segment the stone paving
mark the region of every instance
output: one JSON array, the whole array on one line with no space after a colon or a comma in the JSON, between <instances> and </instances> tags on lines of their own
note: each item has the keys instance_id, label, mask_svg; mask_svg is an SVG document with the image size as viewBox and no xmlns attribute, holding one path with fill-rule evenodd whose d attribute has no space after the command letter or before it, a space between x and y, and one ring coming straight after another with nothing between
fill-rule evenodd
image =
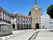
<instances>
[{"instance_id":1,"label":"stone paving","mask_svg":"<svg viewBox=\"0 0 53 40\"><path fill-rule=\"evenodd\" d=\"M20 32L15 31L17 32L14 31L14 37L13 37L10 39L7 40L28 40L30 36L32 36L34 32L35 34L35 31L33 30L21 30L23 31L19 30Z\"/></svg>"},{"instance_id":2,"label":"stone paving","mask_svg":"<svg viewBox=\"0 0 53 40\"><path fill-rule=\"evenodd\" d=\"M11 35L0 37L0 40L27 40L35 33L35 30L31 29L27 30L19 30L13 31L13 34ZM1 38L2 38L3 39L1 39Z\"/></svg>"},{"instance_id":3,"label":"stone paving","mask_svg":"<svg viewBox=\"0 0 53 40\"><path fill-rule=\"evenodd\" d=\"M42 29L37 31L39 31L39 33L37 33L37 36L35 32L34 36L29 40L53 40L53 29Z\"/></svg>"},{"instance_id":4,"label":"stone paving","mask_svg":"<svg viewBox=\"0 0 53 40\"><path fill-rule=\"evenodd\" d=\"M18 31L14 31L14 34L13 35L15 36L7 40L28 40L33 34L34 32L35 34L35 30L20 30Z\"/></svg>"},{"instance_id":5,"label":"stone paving","mask_svg":"<svg viewBox=\"0 0 53 40\"><path fill-rule=\"evenodd\" d=\"M53 40L53 29L39 29L35 30L31 29L29 30L19 30L13 31L13 34L8 36L0 37L0 39L1 40L1 38L4 38L2 40ZM51 31L50 32L50 30L51 30Z\"/></svg>"},{"instance_id":6,"label":"stone paving","mask_svg":"<svg viewBox=\"0 0 53 40\"><path fill-rule=\"evenodd\" d=\"M53 32L39 32L36 38L36 40L53 40Z\"/></svg>"}]
</instances>

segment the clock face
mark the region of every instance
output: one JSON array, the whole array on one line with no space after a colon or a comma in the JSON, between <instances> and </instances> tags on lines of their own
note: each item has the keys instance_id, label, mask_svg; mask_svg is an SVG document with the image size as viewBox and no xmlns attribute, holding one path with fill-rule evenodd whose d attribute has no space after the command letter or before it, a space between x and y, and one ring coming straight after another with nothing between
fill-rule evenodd
<instances>
[{"instance_id":1,"label":"clock face","mask_svg":"<svg viewBox=\"0 0 53 40\"><path fill-rule=\"evenodd\" d=\"M35 9L38 10L38 8Z\"/></svg>"}]
</instances>

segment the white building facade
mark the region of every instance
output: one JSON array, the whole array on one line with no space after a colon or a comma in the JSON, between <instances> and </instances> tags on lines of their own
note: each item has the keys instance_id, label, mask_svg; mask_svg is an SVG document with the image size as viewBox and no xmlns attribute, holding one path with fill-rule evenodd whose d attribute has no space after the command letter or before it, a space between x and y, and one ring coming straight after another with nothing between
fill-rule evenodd
<instances>
[{"instance_id":1,"label":"white building facade","mask_svg":"<svg viewBox=\"0 0 53 40\"><path fill-rule=\"evenodd\" d=\"M0 6L0 36L2 36L12 34L11 25L11 18L9 13L2 8Z\"/></svg>"},{"instance_id":2,"label":"white building facade","mask_svg":"<svg viewBox=\"0 0 53 40\"><path fill-rule=\"evenodd\" d=\"M6 22L10 24L11 22L11 18L9 13L2 8L0 6L0 21L2 21Z\"/></svg>"},{"instance_id":3,"label":"white building facade","mask_svg":"<svg viewBox=\"0 0 53 40\"><path fill-rule=\"evenodd\" d=\"M25 16L17 14L12 14L11 17L12 15L11 20L11 24L13 27L13 29L31 29L32 28L31 25L32 18L29 16Z\"/></svg>"},{"instance_id":4,"label":"white building facade","mask_svg":"<svg viewBox=\"0 0 53 40\"><path fill-rule=\"evenodd\" d=\"M42 15L41 18L41 28L42 28L45 29L43 28L49 29L53 29L53 18L52 20L48 14L44 14L46 15Z\"/></svg>"}]
</instances>

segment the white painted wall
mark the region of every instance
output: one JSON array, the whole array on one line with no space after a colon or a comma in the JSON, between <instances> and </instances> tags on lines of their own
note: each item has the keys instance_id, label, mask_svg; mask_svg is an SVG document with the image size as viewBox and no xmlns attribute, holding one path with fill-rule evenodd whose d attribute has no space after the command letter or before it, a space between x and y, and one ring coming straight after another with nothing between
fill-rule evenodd
<instances>
[{"instance_id":1,"label":"white painted wall","mask_svg":"<svg viewBox=\"0 0 53 40\"><path fill-rule=\"evenodd\" d=\"M11 21L11 17L6 14L4 14L4 19L10 21Z\"/></svg>"},{"instance_id":2,"label":"white painted wall","mask_svg":"<svg viewBox=\"0 0 53 40\"><path fill-rule=\"evenodd\" d=\"M45 14L46 15L42 15L41 18L41 28L53 29L53 19L51 19L49 15Z\"/></svg>"},{"instance_id":3,"label":"white painted wall","mask_svg":"<svg viewBox=\"0 0 53 40\"><path fill-rule=\"evenodd\" d=\"M6 20L11 21L11 17L4 13L3 15L3 12L0 12L0 18L4 19L3 18L5 19L3 20Z\"/></svg>"}]
</instances>

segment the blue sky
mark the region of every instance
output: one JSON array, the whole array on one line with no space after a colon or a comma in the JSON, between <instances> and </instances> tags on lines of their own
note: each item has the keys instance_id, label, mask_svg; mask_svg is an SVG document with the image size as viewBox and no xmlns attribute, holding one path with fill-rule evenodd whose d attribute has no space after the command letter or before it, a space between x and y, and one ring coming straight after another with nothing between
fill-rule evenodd
<instances>
[{"instance_id":1,"label":"blue sky","mask_svg":"<svg viewBox=\"0 0 53 40\"><path fill-rule=\"evenodd\" d=\"M0 7L1 7L6 10L10 13L17 12L19 14L28 15L29 12L34 5L34 0L0 0ZM53 0L37 0L38 5L42 8L42 14L44 14L44 12L45 12L49 5L53 4Z\"/></svg>"}]
</instances>

